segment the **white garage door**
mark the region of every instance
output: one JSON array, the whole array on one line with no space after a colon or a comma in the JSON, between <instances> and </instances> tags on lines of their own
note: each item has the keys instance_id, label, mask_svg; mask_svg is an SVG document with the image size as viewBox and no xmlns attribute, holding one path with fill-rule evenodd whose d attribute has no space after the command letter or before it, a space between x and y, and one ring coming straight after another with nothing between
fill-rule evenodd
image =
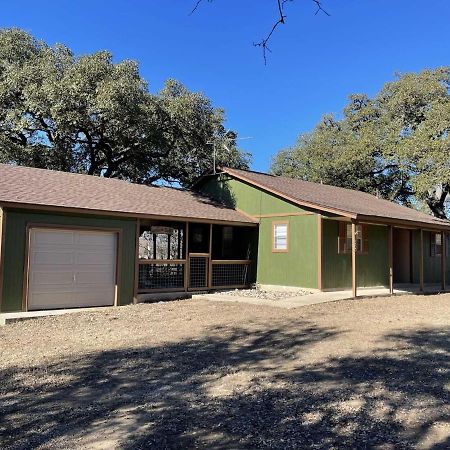
<instances>
[{"instance_id":1,"label":"white garage door","mask_svg":"<svg viewBox=\"0 0 450 450\"><path fill-rule=\"evenodd\" d=\"M30 233L28 292L28 309L31 310L113 305L115 297L116 271L117 234L112 232L68 230L59 230L32 228Z\"/></svg>"}]
</instances>

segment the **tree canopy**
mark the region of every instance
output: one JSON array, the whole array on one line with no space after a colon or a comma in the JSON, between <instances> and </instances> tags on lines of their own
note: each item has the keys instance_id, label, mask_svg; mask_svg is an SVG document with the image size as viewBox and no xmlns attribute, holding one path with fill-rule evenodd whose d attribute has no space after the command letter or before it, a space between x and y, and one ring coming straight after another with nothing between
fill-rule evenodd
<instances>
[{"instance_id":1,"label":"tree canopy","mask_svg":"<svg viewBox=\"0 0 450 450\"><path fill-rule=\"evenodd\" d=\"M450 190L450 68L445 68L401 75L395 80L384 85L380 92L372 98L363 94L351 95L340 119L330 115L325 116L311 133L301 135L293 147L279 152L274 158L271 169L272 173L366 191L409 206L420 208L424 206L436 216L443 218L447 216L446 200Z\"/></svg>"},{"instance_id":2,"label":"tree canopy","mask_svg":"<svg viewBox=\"0 0 450 450\"><path fill-rule=\"evenodd\" d=\"M140 183L150 183L158 181L175 182L185 185L213 165L212 142L227 140L227 146L217 145L217 163L242 168L248 167L249 155L240 151L236 144L236 133L227 131L224 126L224 111L213 106L208 98L200 93L192 92L175 80L168 80L162 90L155 94L150 93L147 84L139 74L138 64L133 61L114 62L111 53L104 51L78 57L64 45L50 46L19 29L1 29L0 34L0 161L9 163L110 177L117 177Z\"/></svg>"}]
</instances>

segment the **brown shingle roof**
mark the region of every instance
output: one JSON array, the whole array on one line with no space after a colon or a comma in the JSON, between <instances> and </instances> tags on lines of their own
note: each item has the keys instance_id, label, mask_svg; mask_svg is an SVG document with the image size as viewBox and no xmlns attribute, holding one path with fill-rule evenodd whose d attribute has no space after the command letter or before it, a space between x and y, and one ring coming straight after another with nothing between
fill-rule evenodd
<instances>
[{"instance_id":1,"label":"brown shingle roof","mask_svg":"<svg viewBox=\"0 0 450 450\"><path fill-rule=\"evenodd\" d=\"M434 226L439 228L450 227L450 221L439 219L418 211L374 196L370 194L354 190L289 178L242 170L223 168L222 170L230 175L271 192L298 204L354 218L363 217L377 219L386 219L421 223Z\"/></svg>"},{"instance_id":2,"label":"brown shingle roof","mask_svg":"<svg viewBox=\"0 0 450 450\"><path fill-rule=\"evenodd\" d=\"M190 191L171 188L141 185L135 184L125 181L71 173L0 164L0 204L36 205L78 209L83 210L93 210L105 213L124 213L129 215L162 216L171 216L177 218L203 219L217 221L252 223L250 218L237 211L214 202L207 198Z\"/></svg>"}]
</instances>

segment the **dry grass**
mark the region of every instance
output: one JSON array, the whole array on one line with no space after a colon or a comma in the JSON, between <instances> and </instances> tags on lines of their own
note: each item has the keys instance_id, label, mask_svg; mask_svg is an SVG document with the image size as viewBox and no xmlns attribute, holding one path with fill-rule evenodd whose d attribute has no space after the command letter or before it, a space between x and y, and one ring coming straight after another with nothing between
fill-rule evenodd
<instances>
[{"instance_id":1,"label":"dry grass","mask_svg":"<svg viewBox=\"0 0 450 450\"><path fill-rule=\"evenodd\" d=\"M19 322L0 329L1 354L0 367L0 448L31 448L200 448L217 449L240 448L374 448L387 449L410 448L448 448L450 444L450 295L369 299L322 304L290 310L236 303L186 301L134 306Z\"/></svg>"}]
</instances>

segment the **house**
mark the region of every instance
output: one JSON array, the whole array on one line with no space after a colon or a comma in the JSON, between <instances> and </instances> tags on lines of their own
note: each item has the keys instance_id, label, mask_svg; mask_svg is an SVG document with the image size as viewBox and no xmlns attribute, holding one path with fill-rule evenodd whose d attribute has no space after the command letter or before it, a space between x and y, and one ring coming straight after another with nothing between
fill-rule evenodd
<instances>
[{"instance_id":1,"label":"house","mask_svg":"<svg viewBox=\"0 0 450 450\"><path fill-rule=\"evenodd\" d=\"M426 283L441 283L444 289L447 267L447 234L450 230L450 223L361 192L247 171L224 168L213 174L206 174L197 181L191 190L139 185L120 180L0 164L0 312L27 311L76 307L123 305L140 301L152 294L246 287L256 281L262 284L303 287L322 290L352 288L356 297L358 286L389 286L392 292L394 283L419 284L423 290Z\"/></svg>"},{"instance_id":2,"label":"house","mask_svg":"<svg viewBox=\"0 0 450 450\"><path fill-rule=\"evenodd\" d=\"M0 244L0 312L26 311L75 307L123 305L138 301L140 296L158 292L179 292L224 287L244 287L254 279L252 262L257 233L257 222L244 214L213 201L198 193L177 189L139 185L120 180L0 164Z\"/></svg>"},{"instance_id":3,"label":"house","mask_svg":"<svg viewBox=\"0 0 450 450\"><path fill-rule=\"evenodd\" d=\"M447 263L449 222L362 192L255 172L223 168L220 173L204 175L195 185L196 190L248 215L259 222L259 230L256 280L261 284L296 286L324 290L353 289L353 295L357 296L357 287L388 286L393 293L393 284L418 284L423 291L425 284L439 283L445 290L445 280L449 275L450 267Z\"/></svg>"}]
</instances>

